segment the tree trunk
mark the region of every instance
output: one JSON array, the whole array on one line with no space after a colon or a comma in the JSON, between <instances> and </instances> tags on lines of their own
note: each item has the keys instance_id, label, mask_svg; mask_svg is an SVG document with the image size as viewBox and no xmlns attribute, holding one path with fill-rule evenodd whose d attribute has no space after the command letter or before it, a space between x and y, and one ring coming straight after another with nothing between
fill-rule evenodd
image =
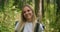
<instances>
[{"instance_id":1,"label":"tree trunk","mask_svg":"<svg viewBox=\"0 0 60 32\"><path fill-rule=\"evenodd\" d=\"M60 32L60 23L59 25L60 21L60 0L56 0L57 2L56 1L57 5L57 10L56 15L57 19L56 17L57 24L57 28L59 29L59 32Z\"/></svg>"}]
</instances>

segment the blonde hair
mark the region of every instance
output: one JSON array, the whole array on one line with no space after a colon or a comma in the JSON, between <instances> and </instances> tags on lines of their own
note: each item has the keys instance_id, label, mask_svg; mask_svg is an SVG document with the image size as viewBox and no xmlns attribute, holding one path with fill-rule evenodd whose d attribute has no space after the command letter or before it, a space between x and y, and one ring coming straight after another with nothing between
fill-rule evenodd
<instances>
[{"instance_id":1,"label":"blonde hair","mask_svg":"<svg viewBox=\"0 0 60 32\"><path fill-rule=\"evenodd\" d=\"M21 21L20 21L18 26L17 29L18 32L22 32L21 31L23 28L26 21L26 20L23 15L23 8L25 7L29 7L32 11L33 15L32 22L34 25L36 18L35 13L31 6L29 5L24 5L22 9L21 17Z\"/></svg>"}]
</instances>

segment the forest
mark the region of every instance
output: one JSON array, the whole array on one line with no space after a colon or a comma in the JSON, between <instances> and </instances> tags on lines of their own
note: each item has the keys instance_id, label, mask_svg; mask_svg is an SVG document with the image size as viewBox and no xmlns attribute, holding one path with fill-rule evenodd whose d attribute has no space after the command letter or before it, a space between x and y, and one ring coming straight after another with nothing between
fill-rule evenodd
<instances>
[{"instance_id":1,"label":"forest","mask_svg":"<svg viewBox=\"0 0 60 32\"><path fill-rule=\"evenodd\" d=\"M44 32L60 32L60 0L0 0L0 32L14 32L15 31L15 27L16 21L20 21L21 11L21 10L23 6L23 5L27 4L31 5L35 12L37 18L39 18L39 21L44 24L45 30L44 28Z\"/></svg>"}]
</instances>

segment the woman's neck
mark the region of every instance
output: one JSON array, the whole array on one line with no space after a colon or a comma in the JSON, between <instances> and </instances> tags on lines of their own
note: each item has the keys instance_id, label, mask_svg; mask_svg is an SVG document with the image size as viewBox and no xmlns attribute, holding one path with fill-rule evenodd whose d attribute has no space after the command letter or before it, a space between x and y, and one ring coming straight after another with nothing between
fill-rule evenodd
<instances>
[{"instance_id":1,"label":"woman's neck","mask_svg":"<svg viewBox=\"0 0 60 32\"><path fill-rule=\"evenodd\" d=\"M32 19L28 19L27 22L32 22Z\"/></svg>"},{"instance_id":2,"label":"woman's neck","mask_svg":"<svg viewBox=\"0 0 60 32\"><path fill-rule=\"evenodd\" d=\"M32 20L27 20L27 22L32 22Z\"/></svg>"}]
</instances>

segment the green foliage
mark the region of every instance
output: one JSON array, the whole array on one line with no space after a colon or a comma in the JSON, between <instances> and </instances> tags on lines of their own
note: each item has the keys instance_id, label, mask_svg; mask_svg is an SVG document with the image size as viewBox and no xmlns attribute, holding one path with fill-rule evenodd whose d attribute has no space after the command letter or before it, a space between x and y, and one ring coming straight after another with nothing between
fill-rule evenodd
<instances>
[{"instance_id":1,"label":"green foliage","mask_svg":"<svg viewBox=\"0 0 60 32\"><path fill-rule=\"evenodd\" d=\"M2 11L0 13L0 32L13 32L14 30L14 11L12 11L13 1L13 0L8 1L10 0L5 0L7 1L3 1L2 4L3 6L1 7ZM5 4L3 4L3 3L4 3Z\"/></svg>"},{"instance_id":2,"label":"green foliage","mask_svg":"<svg viewBox=\"0 0 60 32\"><path fill-rule=\"evenodd\" d=\"M44 19L43 17L44 21L46 30L44 31L47 32L45 31L52 32L59 32L60 28L60 24L57 23L60 23L60 20L57 19L60 19L60 17L57 15L60 15L58 11L57 13L57 7L56 0L51 1L48 3L44 0L44 12L45 10L44 15ZM55 2L54 3L54 1L55 1Z\"/></svg>"}]
</instances>

